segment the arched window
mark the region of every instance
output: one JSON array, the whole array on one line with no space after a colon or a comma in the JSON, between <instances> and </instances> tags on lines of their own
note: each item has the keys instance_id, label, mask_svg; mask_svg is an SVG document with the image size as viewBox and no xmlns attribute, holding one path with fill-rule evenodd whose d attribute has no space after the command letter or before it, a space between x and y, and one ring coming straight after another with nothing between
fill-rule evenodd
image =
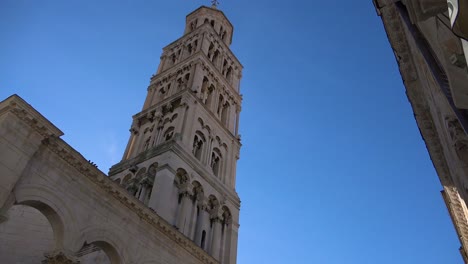
<instances>
[{"instance_id":1,"label":"arched window","mask_svg":"<svg viewBox=\"0 0 468 264\"><path fill-rule=\"evenodd\" d=\"M218 101L218 103L217 114L220 115L224 102L224 97L221 95L220 94Z\"/></svg>"},{"instance_id":2,"label":"arched window","mask_svg":"<svg viewBox=\"0 0 468 264\"><path fill-rule=\"evenodd\" d=\"M174 134L174 127L169 127L166 131L163 136L164 140L164 141L168 141L172 139Z\"/></svg>"},{"instance_id":3,"label":"arched window","mask_svg":"<svg viewBox=\"0 0 468 264\"><path fill-rule=\"evenodd\" d=\"M213 21L212 19L210 23L213 28L215 25L214 19Z\"/></svg>"},{"instance_id":4,"label":"arched window","mask_svg":"<svg viewBox=\"0 0 468 264\"><path fill-rule=\"evenodd\" d=\"M128 174L122 178L121 184L125 186L130 180L132 176L132 174Z\"/></svg>"},{"instance_id":5,"label":"arched window","mask_svg":"<svg viewBox=\"0 0 468 264\"><path fill-rule=\"evenodd\" d=\"M209 59L211 59L214 47L214 45L211 41L208 51L208 54L207 55Z\"/></svg>"},{"instance_id":6,"label":"arched window","mask_svg":"<svg viewBox=\"0 0 468 264\"><path fill-rule=\"evenodd\" d=\"M210 106L212 102L213 98L213 96L215 88L212 84L208 89L208 93L206 103L206 105Z\"/></svg>"},{"instance_id":7,"label":"arched window","mask_svg":"<svg viewBox=\"0 0 468 264\"><path fill-rule=\"evenodd\" d=\"M192 54L193 50L192 44L190 44L187 46L187 50L190 56Z\"/></svg>"},{"instance_id":8,"label":"arched window","mask_svg":"<svg viewBox=\"0 0 468 264\"><path fill-rule=\"evenodd\" d=\"M152 136L149 136L145 141L144 148L143 146L143 151L149 150L148 149L150 145L151 137Z\"/></svg>"},{"instance_id":9,"label":"arched window","mask_svg":"<svg viewBox=\"0 0 468 264\"><path fill-rule=\"evenodd\" d=\"M226 78L229 82L231 80L232 72L232 67L229 67L226 73Z\"/></svg>"},{"instance_id":10,"label":"arched window","mask_svg":"<svg viewBox=\"0 0 468 264\"><path fill-rule=\"evenodd\" d=\"M212 169L214 175L217 176L219 175L219 171L221 166L221 153L218 148L214 148L211 157L211 161L210 166Z\"/></svg>"},{"instance_id":11,"label":"arched window","mask_svg":"<svg viewBox=\"0 0 468 264\"><path fill-rule=\"evenodd\" d=\"M216 65L219 54L220 53L219 50L216 50L214 53L212 60L212 62Z\"/></svg>"},{"instance_id":12,"label":"arched window","mask_svg":"<svg viewBox=\"0 0 468 264\"><path fill-rule=\"evenodd\" d=\"M193 148L192 152L197 159L200 160L201 160L201 156L203 151L203 147L205 139L203 135L200 131L197 131L194 137L193 146Z\"/></svg>"},{"instance_id":13,"label":"arched window","mask_svg":"<svg viewBox=\"0 0 468 264\"><path fill-rule=\"evenodd\" d=\"M227 125L227 122L229 110L230 106L228 102L226 102L223 106L223 108L221 114L221 122L225 125Z\"/></svg>"},{"instance_id":14,"label":"arched window","mask_svg":"<svg viewBox=\"0 0 468 264\"><path fill-rule=\"evenodd\" d=\"M190 27L191 31L195 30L195 29L197 25L197 20L195 20L191 23Z\"/></svg>"}]
</instances>

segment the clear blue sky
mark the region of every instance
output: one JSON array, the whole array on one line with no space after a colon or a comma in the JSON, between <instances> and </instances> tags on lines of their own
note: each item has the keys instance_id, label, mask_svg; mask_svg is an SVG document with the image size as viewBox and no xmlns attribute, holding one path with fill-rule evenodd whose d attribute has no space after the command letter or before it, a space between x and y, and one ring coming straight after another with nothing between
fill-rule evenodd
<instances>
[{"instance_id":1,"label":"clear blue sky","mask_svg":"<svg viewBox=\"0 0 468 264\"><path fill-rule=\"evenodd\" d=\"M235 27L232 49L244 66L241 88L244 97L240 127L243 145L238 165L237 190L242 200L238 256L238 264L264 263L375 264L434 264L463 263L458 252L459 242L440 194L441 187L417 127L390 47L380 19L376 14L371 0L351 1L320 1L224 0L220 6ZM0 99L17 93L66 133L64 139L87 158L92 160L106 173L111 165L119 161L128 139L131 116L141 109L150 77L157 68L162 48L182 35L186 14L209 1L194 0L162 1L98 1L0 0Z\"/></svg>"}]
</instances>

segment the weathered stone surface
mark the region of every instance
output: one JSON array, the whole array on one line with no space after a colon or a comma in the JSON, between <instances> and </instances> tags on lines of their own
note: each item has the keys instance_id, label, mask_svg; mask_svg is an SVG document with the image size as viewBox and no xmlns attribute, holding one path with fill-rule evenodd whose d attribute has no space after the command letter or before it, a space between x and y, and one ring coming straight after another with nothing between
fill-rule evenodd
<instances>
[{"instance_id":1,"label":"weathered stone surface","mask_svg":"<svg viewBox=\"0 0 468 264\"><path fill-rule=\"evenodd\" d=\"M467 263L466 253L468 249L468 211L466 205L468 197L468 156L467 152L468 138L466 133L468 126L468 116L466 110L468 106L468 72L466 67L460 67L451 63L450 58L453 54L463 54L462 46L458 37L454 35L449 26L450 22L447 15L446 1L436 1L432 4L428 1L398 1L374 0L377 12L382 18L391 45L398 63L408 98L412 106L417 123L443 187L442 193L459 236L462 246L460 250L465 261Z\"/></svg>"}]
</instances>

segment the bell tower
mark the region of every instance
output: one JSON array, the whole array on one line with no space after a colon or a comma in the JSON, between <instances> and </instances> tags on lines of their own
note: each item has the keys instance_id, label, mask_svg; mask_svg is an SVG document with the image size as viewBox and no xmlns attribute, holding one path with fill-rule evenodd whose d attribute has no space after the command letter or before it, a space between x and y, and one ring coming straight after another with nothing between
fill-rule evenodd
<instances>
[{"instance_id":1,"label":"bell tower","mask_svg":"<svg viewBox=\"0 0 468 264\"><path fill-rule=\"evenodd\" d=\"M236 264L240 201L235 189L236 177L236 166L241 145L238 130L242 98L239 89L242 66L229 47L232 41L233 26L223 13L214 6L201 7L187 15L184 35L164 48L156 74L151 77L147 95L142 111L133 116L129 141L123 156L122 161L112 167L109 172L111 179L119 183L140 201L149 207L187 237L221 263Z\"/></svg>"}]
</instances>

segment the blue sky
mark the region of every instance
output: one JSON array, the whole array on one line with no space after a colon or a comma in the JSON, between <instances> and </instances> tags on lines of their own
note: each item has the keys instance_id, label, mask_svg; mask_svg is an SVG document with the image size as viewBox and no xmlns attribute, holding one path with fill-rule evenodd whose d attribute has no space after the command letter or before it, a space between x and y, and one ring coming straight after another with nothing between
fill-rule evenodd
<instances>
[{"instance_id":1,"label":"blue sky","mask_svg":"<svg viewBox=\"0 0 468 264\"><path fill-rule=\"evenodd\" d=\"M220 6L235 27L232 49L244 66L241 88L244 97L240 127L243 145L238 165L237 190L242 200L238 256L239 264L261 263L380 264L430 264L463 263L458 251L459 242L440 194L441 187L415 122L394 57L381 22L375 11L371 1L267 1L225 0ZM26 100L64 132L63 139L107 173L109 167L120 160L128 139L131 116L141 110L150 76L156 71L163 47L182 36L186 14L209 1L102 1L0 0L0 99L16 93Z\"/></svg>"}]
</instances>

